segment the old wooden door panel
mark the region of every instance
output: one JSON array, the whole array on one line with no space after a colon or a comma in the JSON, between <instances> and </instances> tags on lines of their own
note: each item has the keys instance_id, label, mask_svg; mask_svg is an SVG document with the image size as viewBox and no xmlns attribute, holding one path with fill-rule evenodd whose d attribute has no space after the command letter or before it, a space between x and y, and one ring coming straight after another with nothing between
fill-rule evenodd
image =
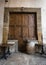
<instances>
[{"instance_id":1,"label":"old wooden door panel","mask_svg":"<svg viewBox=\"0 0 46 65\"><path fill-rule=\"evenodd\" d=\"M22 23L23 27L26 26L28 26L29 19L28 18L28 14L22 14Z\"/></svg>"},{"instance_id":2,"label":"old wooden door panel","mask_svg":"<svg viewBox=\"0 0 46 65\"><path fill-rule=\"evenodd\" d=\"M29 28L29 38L31 39L35 38L35 33L33 32L35 32L34 29L35 28Z\"/></svg>"},{"instance_id":3,"label":"old wooden door panel","mask_svg":"<svg viewBox=\"0 0 46 65\"><path fill-rule=\"evenodd\" d=\"M10 19L9 17L10 20L9 25L14 25L15 23L15 14L10 14Z\"/></svg>"},{"instance_id":4,"label":"old wooden door panel","mask_svg":"<svg viewBox=\"0 0 46 65\"><path fill-rule=\"evenodd\" d=\"M23 38L28 38L29 33L28 32L28 27L23 27Z\"/></svg>"},{"instance_id":5,"label":"old wooden door panel","mask_svg":"<svg viewBox=\"0 0 46 65\"><path fill-rule=\"evenodd\" d=\"M29 38L31 39L36 38L35 33L35 14L33 14L29 15L31 14L28 15L29 21Z\"/></svg>"},{"instance_id":6,"label":"old wooden door panel","mask_svg":"<svg viewBox=\"0 0 46 65\"><path fill-rule=\"evenodd\" d=\"M15 27L15 39L19 39L21 36L21 27Z\"/></svg>"},{"instance_id":7,"label":"old wooden door panel","mask_svg":"<svg viewBox=\"0 0 46 65\"><path fill-rule=\"evenodd\" d=\"M21 15L19 14L15 14L15 25L21 25Z\"/></svg>"},{"instance_id":8,"label":"old wooden door panel","mask_svg":"<svg viewBox=\"0 0 46 65\"><path fill-rule=\"evenodd\" d=\"M18 43L19 47L21 47L23 42L22 33L22 15L20 14L14 14L16 15L15 18L16 22L15 20L15 39L17 39L19 44Z\"/></svg>"},{"instance_id":9,"label":"old wooden door panel","mask_svg":"<svg viewBox=\"0 0 46 65\"><path fill-rule=\"evenodd\" d=\"M10 20L9 24L9 28L8 39L15 39L15 15L14 14L10 14L10 16L9 20L10 18L9 22Z\"/></svg>"},{"instance_id":10,"label":"old wooden door panel","mask_svg":"<svg viewBox=\"0 0 46 65\"><path fill-rule=\"evenodd\" d=\"M15 29L15 39L17 39L19 44L18 43L19 47L21 47L22 43L22 39L21 32L21 27L20 26L16 26Z\"/></svg>"},{"instance_id":11,"label":"old wooden door panel","mask_svg":"<svg viewBox=\"0 0 46 65\"><path fill-rule=\"evenodd\" d=\"M22 14L22 31L23 39L26 38L28 38L28 14Z\"/></svg>"},{"instance_id":12,"label":"old wooden door panel","mask_svg":"<svg viewBox=\"0 0 46 65\"><path fill-rule=\"evenodd\" d=\"M34 28L35 27L35 14L33 14L29 15L31 14L28 15L29 21L29 26ZM35 30L36 29L34 29L34 30Z\"/></svg>"},{"instance_id":13,"label":"old wooden door panel","mask_svg":"<svg viewBox=\"0 0 46 65\"><path fill-rule=\"evenodd\" d=\"M9 29L9 35L8 39L15 39L15 30L14 26L10 26Z\"/></svg>"}]
</instances>

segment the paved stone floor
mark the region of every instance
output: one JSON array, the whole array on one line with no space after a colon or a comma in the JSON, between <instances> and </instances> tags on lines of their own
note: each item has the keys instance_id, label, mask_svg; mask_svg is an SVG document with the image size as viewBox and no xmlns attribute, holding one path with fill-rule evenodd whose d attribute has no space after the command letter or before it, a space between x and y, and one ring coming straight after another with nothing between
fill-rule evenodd
<instances>
[{"instance_id":1,"label":"paved stone floor","mask_svg":"<svg viewBox=\"0 0 46 65\"><path fill-rule=\"evenodd\" d=\"M7 59L8 60L2 59L0 61L0 65L46 65L46 58L41 56L35 55L30 55L22 53L18 52L20 53L15 53L10 55Z\"/></svg>"}]
</instances>

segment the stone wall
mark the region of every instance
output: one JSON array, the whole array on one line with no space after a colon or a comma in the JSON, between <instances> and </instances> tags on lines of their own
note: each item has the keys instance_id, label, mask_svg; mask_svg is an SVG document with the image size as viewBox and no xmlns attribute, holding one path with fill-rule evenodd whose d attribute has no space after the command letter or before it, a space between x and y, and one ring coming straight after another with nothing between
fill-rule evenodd
<instances>
[{"instance_id":1,"label":"stone wall","mask_svg":"<svg viewBox=\"0 0 46 65\"><path fill-rule=\"evenodd\" d=\"M5 8L5 13L4 24L4 28L3 33L4 31L3 38L3 42L6 43L8 38L8 34L9 26L9 12L17 12L15 11L22 12L36 12L37 14L37 29L38 41L41 42L42 41L41 38L42 33L41 24L41 9L39 8L22 8L24 9L20 8Z\"/></svg>"}]
</instances>

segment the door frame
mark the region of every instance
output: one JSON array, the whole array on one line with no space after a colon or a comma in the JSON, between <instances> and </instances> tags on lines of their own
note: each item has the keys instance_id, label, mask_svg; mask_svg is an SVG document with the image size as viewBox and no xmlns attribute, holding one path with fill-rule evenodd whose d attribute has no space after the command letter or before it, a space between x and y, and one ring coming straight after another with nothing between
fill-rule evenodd
<instances>
[{"instance_id":1,"label":"door frame","mask_svg":"<svg viewBox=\"0 0 46 65\"><path fill-rule=\"evenodd\" d=\"M30 13L28 12L36 13L36 17L37 25L37 29L38 41L41 42L42 41L41 37L42 33L41 22L41 8L28 8L22 7L18 8L20 7L13 8L9 8L11 7L7 8L9 7L5 7L4 15L4 19L3 32L3 42L7 42L8 37L9 25L9 13L12 12L26 12Z\"/></svg>"}]
</instances>

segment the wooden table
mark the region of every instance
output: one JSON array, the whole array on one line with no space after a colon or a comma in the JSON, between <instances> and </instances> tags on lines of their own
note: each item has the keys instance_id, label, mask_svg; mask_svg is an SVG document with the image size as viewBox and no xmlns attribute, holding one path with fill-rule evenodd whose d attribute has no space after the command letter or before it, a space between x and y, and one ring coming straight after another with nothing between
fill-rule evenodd
<instances>
[{"instance_id":1,"label":"wooden table","mask_svg":"<svg viewBox=\"0 0 46 65\"><path fill-rule=\"evenodd\" d=\"M9 54L10 55L10 46L12 46L13 44L2 44L0 45L0 48L3 53L1 58L7 59L7 56L6 55ZM6 52L6 50L8 51ZM8 50L7 49L8 49Z\"/></svg>"}]
</instances>

